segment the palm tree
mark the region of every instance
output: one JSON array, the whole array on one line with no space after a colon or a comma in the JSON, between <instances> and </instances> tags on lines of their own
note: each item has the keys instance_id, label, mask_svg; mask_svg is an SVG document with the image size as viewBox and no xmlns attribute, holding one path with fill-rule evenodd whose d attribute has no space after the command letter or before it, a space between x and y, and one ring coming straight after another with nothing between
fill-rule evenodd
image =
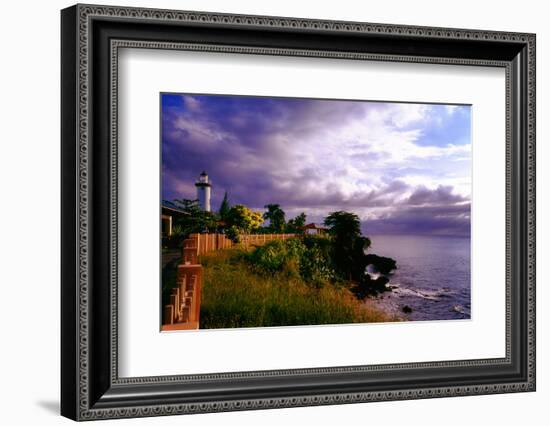
<instances>
[{"instance_id":1,"label":"palm tree","mask_svg":"<svg viewBox=\"0 0 550 426\"><path fill-rule=\"evenodd\" d=\"M329 227L329 233L337 240L349 242L358 237L361 237L360 222L359 217L353 213L342 211L337 211L329 214L324 221L325 226Z\"/></svg>"},{"instance_id":2,"label":"palm tree","mask_svg":"<svg viewBox=\"0 0 550 426\"><path fill-rule=\"evenodd\" d=\"M269 229L274 233L283 233L285 228L286 223L285 218L285 212L281 208L279 204L268 204L263 207L268 210L263 214L263 218L270 221Z\"/></svg>"}]
</instances>

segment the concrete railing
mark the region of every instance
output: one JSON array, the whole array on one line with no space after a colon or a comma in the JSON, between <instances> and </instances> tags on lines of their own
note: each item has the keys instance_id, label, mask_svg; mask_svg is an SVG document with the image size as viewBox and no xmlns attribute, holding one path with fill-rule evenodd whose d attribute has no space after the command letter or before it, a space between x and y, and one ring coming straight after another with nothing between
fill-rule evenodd
<instances>
[{"instance_id":1,"label":"concrete railing","mask_svg":"<svg viewBox=\"0 0 550 426\"><path fill-rule=\"evenodd\" d=\"M229 248L240 245L245 247L262 245L270 241L279 240L285 240L296 237L296 234L250 234L240 235L240 241L237 245L224 235L225 234L192 234L183 242L182 255L182 263L177 267L176 286L171 293L169 303L164 308L162 331L198 329L200 320L200 307L202 291L202 283L203 269L199 262L199 256L215 251Z\"/></svg>"},{"instance_id":2,"label":"concrete railing","mask_svg":"<svg viewBox=\"0 0 550 426\"><path fill-rule=\"evenodd\" d=\"M198 264L191 265L179 264L177 271L176 286L172 291L169 304L165 306L162 329L163 331L176 330L198 329L200 317L200 305L202 286L202 266Z\"/></svg>"}]
</instances>

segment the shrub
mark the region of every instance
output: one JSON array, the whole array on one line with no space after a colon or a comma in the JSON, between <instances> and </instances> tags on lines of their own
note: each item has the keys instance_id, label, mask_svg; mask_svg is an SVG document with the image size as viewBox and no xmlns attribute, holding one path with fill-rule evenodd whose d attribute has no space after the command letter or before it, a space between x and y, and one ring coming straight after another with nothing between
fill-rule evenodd
<instances>
[{"instance_id":1,"label":"shrub","mask_svg":"<svg viewBox=\"0 0 550 426\"><path fill-rule=\"evenodd\" d=\"M225 233L226 237L230 239L233 243L238 244L240 241L240 234L238 228L234 226L231 226L225 230Z\"/></svg>"},{"instance_id":2,"label":"shrub","mask_svg":"<svg viewBox=\"0 0 550 426\"><path fill-rule=\"evenodd\" d=\"M270 274L283 272L288 276L292 276L299 277L309 284L320 287L326 283L335 279L335 275L331 257L331 249L330 240L327 238L308 236L303 239L292 239L284 241L279 240L273 241L255 249L247 255L248 262L254 267L256 271Z\"/></svg>"},{"instance_id":3,"label":"shrub","mask_svg":"<svg viewBox=\"0 0 550 426\"><path fill-rule=\"evenodd\" d=\"M327 282L333 282L337 280L333 260L331 256L332 250L331 240L328 238L312 236L304 236L303 240L303 244L306 248L300 262L300 274L304 280L317 286L321 286Z\"/></svg>"}]
</instances>

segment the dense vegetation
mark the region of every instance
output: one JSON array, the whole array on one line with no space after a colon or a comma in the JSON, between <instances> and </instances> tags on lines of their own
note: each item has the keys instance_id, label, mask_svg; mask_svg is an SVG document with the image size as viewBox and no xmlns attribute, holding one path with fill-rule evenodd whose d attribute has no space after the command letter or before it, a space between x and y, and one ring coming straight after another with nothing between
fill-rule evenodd
<instances>
[{"instance_id":1,"label":"dense vegetation","mask_svg":"<svg viewBox=\"0 0 550 426\"><path fill-rule=\"evenodd\" d=\"M359 234L349 232L348 227L342 227L348 238L344 238L336 232L327 236L307 236L286 240L276 240L250 250L236 249L214 252L202 257L201 262L204 268L203 298L201 306L201 328L217 328L349 323L358 322L377 322L390 320L387 315L363 304L361 300L369 293L386 290L387 278L381 276L375 280L363 272L360 276L357 269L348 263L359 262L365 268L367 261L379 270L388 271L395 267L395 261L359 251L358 247L367 248L369 241Z\"/></svg>"},{"instance_id":2,"label":"dense vegetation","mask_svg":"<svg viewBox=\"0 0 550 426\"><path fill-rule=\"evenodd\" d=\"M204 268L203 292L201 306L201 328L225 328L232 327L321 324L387 321L387 316L366 306L362 301L368 295L388 290L388 276L396 267L395 260L366 253L371 245L370 239L362 235L359 217L352 212L338 211L330 213L324 220L326 231L319 235L307 235L305 231L306 215L302 213L287 221L285 214L279 204L267 204L263 213L251 209L241 204L231 205L226 193L217 213L202 211L195 200L174 200L187 214L176 218L172 240L174 247L181 246L182 239L193 232L222 232L235 242L239 242L241 234L258 233L295 233L297 238L271 241L262 246L249 248L237 248L210 253L201 257L200 261ZM163 275L163 299L168 298L176 263L167 264ZM366 273L367 266L377 272L373 275Z\"/></svg>"},{"instance_id":3,"label":"dense vegetation","mask_svg":"<svg viewBox=\"0 0 550 426\"><path fill-rule=\"evenodd\" d=\"M355 283L350 290L360 299L364 299L369 294L390 290L386 285L389 281L388 276L397 266L395 260L365 253L371 245L370 239L362 235L360 228L360 220L356 214L343 211L332 212L325 220L325 225L329 226L329 234L331 238L331 258L338 278ZM373 266L381 275L373 279L366 271L368 265Z\"/></svg>"},{"instance_id":4,"label":"dense vegetation","mask_svg":"<svg viewBox=\"0 0 550 426\"><path fill-rule=\"evenodd\" d=\"M396 318L390 318L384 313L362 303L353 295L345 285L320 285L331 273L315 266L311 267L296 263L297 256L304 258L321 259L313 252L288 241L284 243L274 241L249 253L236 249L212 252L200 258L204 269L203 293L201 304L201 328L219 328L335 324L391 321Z\"/></svg>"},{"instance_id":5,"label":"dense vegetation","mask_svg":"<svg viewBox=\"0 0 550 426\"><path fill-rule=\"evenodd\" d=\"M266 204L264 213L252 209L242 204L231 205L228 195L226 192L217 212L208 212L201 209L197 200L179 199L168 202L183 214L173 218L172 236L163 238L163 247L174 248L181 246L182 241L192 233L211 232L218 232L223 233L234 242L239 243L241 234L259 234L286 233L299 234L303 233L306 222L306 214L302 212L295 217L286 221L285 213L279 204Z\"/></svg>"},{"instance_id":6,"label":"dense vegetation","mask_svg":"<svg viewBox=\"0 0 550 426\"><path fill-rule=\"evenodd\" d=\"M367 295L389 290L386 285L389 281L388 276L397 267L394 259L364 253L370 247L370 240L362 236L357 225L358 218L350 213L338 212L329 216L326 222L338 224L329 229L329 235L325 237L304 235L302 238L283 241L273 241L263 246L257 248L246 256L249 263L257 272L269 274L276 273L284 273L290 277L299 277L309 285L319 288L328 285L342 286L344 282L359 299L364 299ZM376 278L372 278L370 274L364 273L368 265L380 275ZM344 225L339 221L343 218Z\"/></svg>"},{"instance_id":7,"label":"dense vegetation","mask_svg":"<svg viewBox=\"0 0 550 426\"><path fill-rule=\"evenodd\" d=\"M268 275L276 273L284 275L289 278L300 278L309 285L318 288L322 287L326 284L335 282L336 274L331 256L332 248L330 238L310 236L305 236L300 239L296 239L272 241L248 253L245 257L252 268L258 273Z\"/></svg>"}]
</instances>

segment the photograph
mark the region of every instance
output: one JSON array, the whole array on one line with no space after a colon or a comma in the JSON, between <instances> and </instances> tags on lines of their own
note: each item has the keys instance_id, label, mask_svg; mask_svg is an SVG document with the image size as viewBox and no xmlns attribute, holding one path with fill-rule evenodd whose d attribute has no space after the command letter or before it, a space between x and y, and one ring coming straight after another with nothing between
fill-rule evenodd
<instances>
[{"instance_id":1,"label":"photograph","mask_svg":"<svg viewBox=\"0 0 550 426\"><path fill-rule=\"evenodd\" d=\"M161 275L161 331L298 326L406 321L467 320L471 317L470 237L471 179L471 105L279 97L241 96L225 94L160 93L161 189L160 193Z\"/></svg>"}]
</instances>

